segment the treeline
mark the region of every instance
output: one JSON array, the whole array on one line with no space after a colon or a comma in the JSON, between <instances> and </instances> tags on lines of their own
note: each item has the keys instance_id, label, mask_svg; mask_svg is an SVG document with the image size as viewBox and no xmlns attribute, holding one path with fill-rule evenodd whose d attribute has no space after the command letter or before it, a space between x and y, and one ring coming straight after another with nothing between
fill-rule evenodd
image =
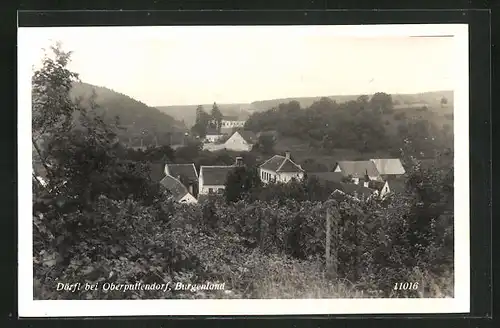
<instances>
[{"instance_id":1,"label":"treeline","mask_svg":"<svg viewBox=\"0 0 500 328\"><path fill-rule=\"evenodd\" d=\"M107 123L112 123L115 118L119 117L120 124L125 128L118 131L119 138L130 146L139 146L158 145L181 144L183 141L183 136L186 128L182 122L177 121L172 117L158 110L128 96L109 89L104 87L96 86L81 82L73 82L70 94L71 98L81 102L81 106L88 109L92 107L89 101L91 97L98 106L91 109L103 117Z\"/></svg>"},{"instance_id":2,"label":"treeline","mask_svg":"<svg viewBox=\"0 0 500 328\"><path fill-rule=\"evenodd\" d=\"M196 109L196 114L195 123L191 129L191 131L194 135L199 137L204 138L210 130L220 133L222 127L222 123L223 115L217 104L214 102L210 113L207 113L201 104Z\"/></svg>"},{"instance_id":3,"label":"treeline","mask_svg":"<svg viewBox=\"0 0 500 328\"><path fill-rule=\"evenodd\" d=\"M338 103L328 98L322 98L307 108L301 108L300 103L296 101L281 104L277 107L264 112L254 113L246 123L245 128L256 132L270 130L275 130L283 136L295 137L306 141L313 147L321 149L329 154L338 149L354 149L364 153L380 151L388 151L397 157L405 139L413 141L416 156L433 157L436 150L452 147L453 135L451 125L439 126L435 124L430 119L409 115L402 111L395 111L391 95L384 93L377 93L370 97L365 95L355 100L342 103ZM424 106L420 111L429 111Z\"/></svg>"}]
</instances>

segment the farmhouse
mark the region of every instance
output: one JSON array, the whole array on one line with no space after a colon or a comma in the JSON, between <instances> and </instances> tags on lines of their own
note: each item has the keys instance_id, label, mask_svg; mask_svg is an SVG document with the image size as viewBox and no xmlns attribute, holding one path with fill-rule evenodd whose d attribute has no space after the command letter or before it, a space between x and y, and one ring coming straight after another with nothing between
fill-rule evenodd
<instances>
[{"instance_id":1,"label":"farmhouse","mask_svg":"<svg viewBox=\"0 0 500 328\"><path fill-rule=\"evenodd\" d=\"M230 128L228 129L236 128L240 128L244 127L245 123L245 120L239 120L238 117L235 117L225 116L221 123L221 128Z\"/></svg>"},{"instance_id":2,"label":"farmhouse","mask_svg":"<svg viewBox=\"0 0 500 328\"><path fill-rule=\"evenodd\" d=\"M179 180L170 175L166 175L160 182L160 185L170 192L174 198L176 202L192 204L197 203L197 200Z\"/></svg>"},{"instance_id":3,"label":"farmhouse","mask_svg":"<svg viewBox=\"0 0 500 328\"><path fill-rule=\"evenodd\" d=\"M387 181L380 181L372 180L367 182L365 186L374 191L374 194L380 198L384 198L385 196L391 192L389 185Z\"/></svg>"},{"instance_id":4,"label":"farmhouse","mask_svg":"<svg viewBox=\"0 0 500 328\"><path fill-rule=\"evenodd\" d=\"M294 179L298 180L302 180L304 176L304 171L301 166L292 161L290 157L290 152L286 152L284 156L279 155L275 155L263 163L259 168L259 173L261 181L265 183L275 182L279 182L286 183Z\"/></svg>"},{"instance_id":5,"label":"farmhouse","mask_svg":"<svg viewBox=\"0 0 500 328\"><path fill-rule=\"evenodd\" d=\"M224 144L225 149L235 151L250 151L255 143L256 143L257 139L256 135L251 131L235 131L232 135Z\"/></svg>"},{"instance_id":6,"label":"farmhouse","mask_svg":"<svg viewBox=\"0 0 500 328\"><path fill-rule=\"evenodd\" d=\"M224 135L216 130L214 129L208 129L204 140L205 142L212 143L216 142L224 137Z\"/></svg>"},{"instance_id":7,"label":"farmhouse","mask_svg":"<svg viewBox=\"0 0 500 328\"><path fill-rule=\"evenodd\" d=\"M188 189L189 193L195 196L197 195L198 179L198 175L195 167L193 163L187 164L171 164L167 163L164 167L164 171L165 175L171 176L179 180Z\"/></svg>"},{"instance_id":8,"label":"farmhouse","mask_svg":"<svg viewBox=\"0 0 500 328\"><path fill-rule=\"evenodd\" d=\"M199 196L211 194L221 193L225 190L225 185L228 174L237 166L242 164L242 157L237 157L234 165L226 166L200 166L199 183Z\"/></svg>"},{"instance_id":9,"label":"farmhouse","mask_svg":"<svg viewBox=\"0 0 500 328\"><path fill-rule=\"evenodd\" d=\"M332 194L331 197L335 199L341 200L345 198L352 199L358 201L367 200L374 196L374 191L371 189L364 186L359 185L351 183L336 183L336 188Z\"/></svg>"},{"instance_id":10,"label":"farmhouse","mask_svg":"<svg viewBox=\"0 0 500 328\"><path fill-rule=\"evenodd\" d=\"M371 159L380 175L385 179L390 178L400 177L406 173L404 168L399 158L388 158L386 159Z\"/></svg>"},{"instance_id":11,"label":"farmhouse","mask_svg":"<svg viewBox=\"0 0 500 328\"><path fill-rule=\"evenodd\" d=\"M368 176L369 180L377 180L381 182L382 178L375 165L372 161L339 161L335 166L334 172L340 172L345 177L352 177L354 183L359 184L360 179L366 181L365 177Z\"/></svg>"}]
</instances>

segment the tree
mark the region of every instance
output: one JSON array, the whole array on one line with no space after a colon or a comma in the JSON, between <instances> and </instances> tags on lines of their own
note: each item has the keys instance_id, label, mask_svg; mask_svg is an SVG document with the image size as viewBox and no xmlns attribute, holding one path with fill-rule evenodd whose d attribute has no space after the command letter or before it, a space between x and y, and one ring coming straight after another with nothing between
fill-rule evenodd
<instances>
[{"instance_id":1,"label":"tree","mask_svg":"<svg viewBox=\"0 0 500 328\"><path fill-rule=\"evenodd\" d=\"M268 155L274 153L274 149L275 141L273 136L271 135L260 135L257 142L252 148L252 150L262 152L260 153Z\"/></svg>"},{"instance_id":2,"label":"tree","mask_svg":"<svg viewBox=\"0 0 500 328\"><path fill-rule=\"evenodd\" d=\"M206 135L208 126L210 122L211 118L209 114L205 111L204 112L203 106L199 105L196 109L196 116L195 123L191 130L193 133L203 139Z\"/></svg>"},{"instance_id":3,"label":"tree","mask_svg":"<svg viewBox=\"0 0 500 328\"><path fill-rule=\"evenodd\" d=\"M222 126L222 120L223 116L217 104L214 102L211 113L211 119L214 125L214 127L217 131L219 134Z\"/></svg>"},{"instance_id":4,"label":"tree","mask_svg":"<svg viewBox=\"0 0 500 328\"><path fill-rule=\"evenodd\" d=\"M386 93L382 92L377 92L371 97L370 101L370 105L372 109L378 112L384 113L388 112L392 112L393 106L392 96Z\"/></svg>"},{"instance_id":5,"label":"tree","mask_svg":"<svg viewBox=\"0 0 500 328\"><path fill-rule=\"evenodd\" d=\"M32 80L32 140L33 152L35 156L34 162L39 162L42 166L49 178L54 175L52 171L51 166L53 159L48 152L43 145L58 135L67 131L72 127L74 113L79 110L78 106L72 101L69 94L74 82L78 80L78 74L70 71L66 67L70 60L71 52L66 52L62 50L61 43L57 43L49 48L52 50L52 56L46 53L42 62L42 67L34 72ZM34 167L35 174L38 175L38 168Z\"/></svg>"},{"instance_id":6,"label":"tree","mask_svg":"<svg viewBox=\"0 0 500 328\"><path fill-rule=\"evenodd\" d=\"M365 105L369 103L370 97L367 95L362 95L357 98L357 102L361 103L361 104Z\"/></svg>"},{"instance_id":7,"label":"tree","mask_svg":"<svg viewBox=\"0 0 500 328\"><path fill-rule=\"evenodd\" d=\"M232 172L228 174L226 181L225 188L225 197L227 202L234 202L243 199L244 195L254 189L260 187L261 181L256 168L250 167L241 166L235 168Z\"/></svg>"}]
</instances>

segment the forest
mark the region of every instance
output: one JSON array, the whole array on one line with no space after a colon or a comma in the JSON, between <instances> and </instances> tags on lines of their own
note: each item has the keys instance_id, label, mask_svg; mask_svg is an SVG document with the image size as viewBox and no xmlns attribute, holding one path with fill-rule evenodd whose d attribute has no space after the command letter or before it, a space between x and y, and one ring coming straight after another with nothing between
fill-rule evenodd
<instances>
[{"instance_id":1,"label":"forest","mask_svg":"<svg viewBox=\"0 0 500 328\"><path fill-rule=\"evenodd\" d=\"M197 143L173 150L168 147L152 147L146 152L137 152L119 140L118 135L125 128L117 122L104 120L100 115L99 106L91 96L84 107L69 95L78 75L66 68L71 56L57 45L52 48L55 58L47 57L33 76L33 130L32 141L34 158L33 177L33 255L35 299L250 298L342 298L365 297L453 297L453 194L453 151L444 147L426 165L414 155L421 146L416 139L406 138L399 146L408 167L405 192L383 200L357 201L343 197L330 197L330 190L313 179L282 185L262 186L253 179L255 169L249 158L246 166L227 177L225 197L215 196L196 206L176 203L151 175L149 164L155 159L167 157L179 162L232 160L228 153L221 159L201 151ZM65 292L56 290L57 281L136 283L168 282L203 283L208 281L225 283L225 291L97 291ZM302 114L292 102L276 110L263 113L261 124L285 114L304 134L307 128L293 118ZM379 147L378 141L353 136L323 142L325 147L333 147L342 139L360 147ZM325 266L325 242L328 238L331 244L334 269ZM319 130L321 125L315 116L322 111L316 108L304 111ZM347 132L333 119L327 122L326 128L332 137L337 133L333 126ZM416 282L414 290L401 290L394 286L401 281ZM286 135L298 133L285 125L271 126ZM329 216L333 225L330 236L326 235L325 221ZM378 127L368 127L370 121L360 118L371 132L383 134ZM256 128L259 115L250 118L248 128ZM312 140L320 141L318 130L307 133ZM333 104L342 115L354 115ZM373 113L370 118L376 121L377 114Z\"/></svg>"},{"instance_id":2,"label":"forest","mask_svg":"<svg viewBox=\"0 0 500 328\"><path fill-rule=\"evenodd\" d=\"M379 151L386 151L394 156L399 156L400 151L406 139L412 141L415 156L422 158L433 158L437 151L453 147L453 120L442 117L431 110L426 106L401 110L395 109L394 102L391 95L379 91L372 96L359 96L357 100L353 100L342 103L338 103L326 97L320 99L307 108L301 108L299 101L289 101L267 111L255 113L246 121L245 129L256 131L277 131L280 135L299 139L305 142L310 146L324 153L333 153L338 149L354 149L361 153L367 153Z\"/></svg>"}]
</instances>

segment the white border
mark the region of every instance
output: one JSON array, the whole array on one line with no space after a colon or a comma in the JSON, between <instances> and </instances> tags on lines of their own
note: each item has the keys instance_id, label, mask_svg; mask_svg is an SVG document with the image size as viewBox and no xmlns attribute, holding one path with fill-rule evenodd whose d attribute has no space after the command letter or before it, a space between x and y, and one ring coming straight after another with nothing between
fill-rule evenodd
<instances>
[{"instance_id":1,"label":"white border","mask_svg":"<svg viewBox=\"0 0 500 328\"><path fill-rule=\"evenodd\" d=\"M19 28L18 33L18 196L19 201L18 258L18 308L20 317L101 316L154 315L252 315L332 314L465 313L470 312L469 192L469 129L468 116L469 112L468 45L468 24L414 25L402 25L316 26L282 26L252 27L256 30L281 29L286 33L293 30L300 33L327 33L333 36L361 37L454 35L455 48L449 60L455 60L454 118L455 190L455 294L455 298L443 299L368 299L270 300L149 300L37 301L33 301L32 224L31 202L32 204L31 157L31 70L32 64L29 45L30 35L39 28ZM237 26L229 27L135 27L132 34L128 28L126 37L154 37L155 32L163 35L167 29L170 33L182 32L195 34L202 28L206 30L228 29L240 35L244 30ZM125 27L107 27L114 32L118 32ZM70 33L79 28L67 28ZM95 27L85 27L86 31Z\"/></svg>"}]
</instances>

